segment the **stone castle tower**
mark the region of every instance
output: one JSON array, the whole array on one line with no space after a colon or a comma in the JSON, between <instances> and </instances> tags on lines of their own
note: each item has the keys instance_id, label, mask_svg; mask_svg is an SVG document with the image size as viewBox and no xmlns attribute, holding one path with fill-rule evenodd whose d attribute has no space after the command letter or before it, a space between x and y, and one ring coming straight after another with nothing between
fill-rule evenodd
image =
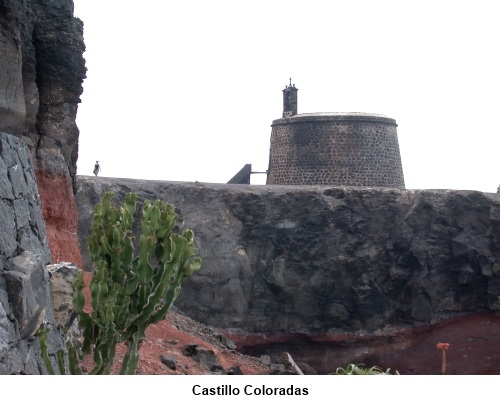
<instances>
[{"instance_id":1,"label":"stone castle tower","mask_svg":"<svg viewBox=\"0 0 500 405\"><path fill-rule=\"evenodd\" d=\"M312 185L405 188L404 180L395 120L379 114L353 113L319 113L297 114L297 88L290 83L283 91L283 117L273 121L272 126L267 185Z\"/></svg>"}]
</instances>

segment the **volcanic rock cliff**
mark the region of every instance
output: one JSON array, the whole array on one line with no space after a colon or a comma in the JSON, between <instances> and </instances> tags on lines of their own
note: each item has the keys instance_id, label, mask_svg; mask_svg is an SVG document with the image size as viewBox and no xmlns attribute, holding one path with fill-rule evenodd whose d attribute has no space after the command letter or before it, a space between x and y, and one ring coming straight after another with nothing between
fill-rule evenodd
<instances>
[{"instance_id":1,"label":"volcanic rock cliff","mask_svg":"<svg viewBox=\"0 0 500 405\"><path fill-rule=\"evenodd\" d=\"M77 200L80 221L79 234L87 269L89 265L84 241L90 230L92 208L108 190L114 192L116 204L123 200L126 192L138 193L140 200L159 199L172 203L178 210L184 227L192 229L203 261L202 269L185 282L176 305L192 318L225 330L241 349L253 354L288 351L296 358L312 365L320 372L332 371L332 365L341 366L355 359L415 373L430 373L429 365L421 362L440 340L451 339L461 363L456 363L455 372L478 373L493 369L500 373L498 359L491 348L498 343L499 322L495 314L500 308L500 195L472 191L379 189L375 188L338 188L307 186L254 186L148 181L77 176ZM472 351L481 349L481 354L472 355Z\"/></svg>"},{"instance_id":2,"label":"volcanic rock cliff","mask_svg":"<svg viewBox=\"0 0 500 405\"><path fill-rule=\"evenodd\" d=\"M47 348L56 369L55 352L64 348L64 337L60 332L60 319L56 319L49 266L52 261L68 260L78 264L82 263L77 237L78 220L74 194L74 184L78 151L78 131L75 121L83 81L86 71L83 56L83 22L73 17L73 0L0 0L0 212L0 374L38 374L47 372L38 340L34 336L44 322L47 333Z\"/></svg>"},{"instance_id":3,"label":"volcanic rock cliff","mask_svg":"<svg viewBox=\"0 0 500 405\"><path fill-rule=\"evenodd\" d=\"M68 260L81 264L76 234L78 224L74 193L74 183L78 153L78 130L75 120L86 71L84 58L83 23L73 16L73 0L0 0L0 131L19 137L30 146L52 255L54 261Z\"/></svg>"},{"instance_id":4,"label":"volcanic rock cliff","mask_svg":"<svg viewBox=\"0 0 500 405\"><path fill-rule=\"evenodd\" d=\"M30 151L25 143L14 136L0 132L0 356L0 374L37 374L44 373L44 366L38 341L32 337L43 322L47 322L48 333L47 339L50 355L64 348L64 338L57 328L49 272L46 266L51 260L46 233Z\"/></svg>"}]
</instances>

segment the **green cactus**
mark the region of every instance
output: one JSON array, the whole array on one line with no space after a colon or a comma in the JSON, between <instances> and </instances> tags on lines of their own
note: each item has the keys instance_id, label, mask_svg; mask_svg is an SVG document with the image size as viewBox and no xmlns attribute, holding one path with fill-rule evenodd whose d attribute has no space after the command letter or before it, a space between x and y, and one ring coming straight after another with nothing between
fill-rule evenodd
<instances>
[{"instance_id":1,"label":"green cactus","mask_svg":"<svg viewBox=\"0 0 500 405\"><path fill-rule=\"evenodd\" d=\"M42 327L37 331L36 336L39 342L40 346L40 354L43 361L45 365L47 372L52 375L55 375L55 371L49 356L48 349L47 339L48 327Z\"/></svg>"},{"instance_id":2,"label":"green cactus","mask_svg":"<svg viewBox=\"0 0 500 405\"><path fill-rule=\"evenodd\" d=\"M154 202L145 201L142 209L141 232L137 245L139 252L136 257L132 228L136 211L137 195L130 193L126 195L125 201L121 207L113 207L111 203L112 193L107 193L102 200L95 208L91 233L88 242L90 257L94 266L93 278L90 286L92 311L89 315L83 310L85 303L82 273L78 275L75 282L74 309L78 316L79 325L83 338L81 350L84 355L92 352L95 365L90 374L109 374L114 361L116 345L123 341L128 348L122 363L120 374L134 374L139 358L139 347L146 337L145 333L147 326L163 319L180 292L182 282L201 267L201 260L194 245L193 231L185 230L179 235L173 231L177 221L177 216L173 206L158 200Z\"/></svg>"}]
</instances>

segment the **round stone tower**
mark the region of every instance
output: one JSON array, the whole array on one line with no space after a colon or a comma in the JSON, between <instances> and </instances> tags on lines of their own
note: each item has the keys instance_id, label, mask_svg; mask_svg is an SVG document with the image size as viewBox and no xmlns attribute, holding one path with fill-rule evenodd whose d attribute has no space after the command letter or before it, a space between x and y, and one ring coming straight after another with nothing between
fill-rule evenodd
<instances>
[{"instance_id":1,"label":"round stone tower","mask_svg":"<svg viewBox=\"0 0 500 405\"><path fill-rule=\"evenodd\" d=\"M382 115L361 113L323 113L297 114L296 109L293 113L289 105L285 104L285 91L291 88L287 87L284 91L284 103L283 118L272 121L272 127L269 164L267 180L267 185L313 185L405 188L404 179L396 129L397 125L395 120ZM297 89L293 84L295 105L297 105Z\"/></svg>"}]
</instances>

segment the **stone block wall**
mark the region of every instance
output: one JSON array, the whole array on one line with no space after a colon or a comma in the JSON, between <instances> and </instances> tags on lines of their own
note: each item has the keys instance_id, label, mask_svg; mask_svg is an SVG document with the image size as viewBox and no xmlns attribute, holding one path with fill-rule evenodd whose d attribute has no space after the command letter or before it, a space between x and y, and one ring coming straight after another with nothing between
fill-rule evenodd
<instances>
[{"instance_id":1,"label":"stone block wall","mask_svg":"<svg viewBox=\"0 0 500 405\"><path fill-rule=\"evenodd\" d=\"M269 169L267 185L314 185L337 186L355 186L405 188L404 179L396 128L396 121L390 118L373 114L359 114L320 113L316 114L302 114L273 121L271 139Z\"/></svg>"}]
</instances>

